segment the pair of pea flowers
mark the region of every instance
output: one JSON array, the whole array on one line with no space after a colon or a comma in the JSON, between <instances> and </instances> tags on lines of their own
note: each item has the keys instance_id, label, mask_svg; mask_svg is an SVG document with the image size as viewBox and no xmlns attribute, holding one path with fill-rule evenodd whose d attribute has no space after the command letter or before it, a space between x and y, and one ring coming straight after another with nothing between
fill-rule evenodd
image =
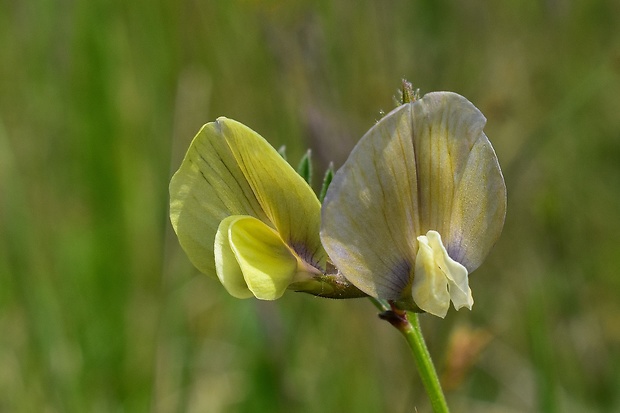
<instances>
[{"instance_id":1,"label":"pair of pea flowers","mask_svg":"<svg viewBox=\"0 0 620 413\"><path fill-rule=\"evenodd\" d=\"M173 176L170 186L170 218L181 245L192 263L204 274L216 276L230 294L238 298L278 299L288 289L330 298L350 298L366 296L389 300L401 309L425 312L444 318L451 301L456 309L473 307L473 299L467 276L480 265L501 233L505 217L506 189L496 155L483 130L486 120L480 111L464 97L450 92L433 92L398 107L381 119L363 136L329 186L322 206L311 187L261 136L241 123L223 117L204 126L194 139L179 170Z\"/></svg>"}]
</instances>

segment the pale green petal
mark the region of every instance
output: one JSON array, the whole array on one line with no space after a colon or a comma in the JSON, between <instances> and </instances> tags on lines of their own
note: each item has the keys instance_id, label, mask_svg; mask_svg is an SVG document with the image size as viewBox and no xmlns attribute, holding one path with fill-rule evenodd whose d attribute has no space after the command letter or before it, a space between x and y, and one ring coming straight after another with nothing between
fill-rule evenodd
<instances>
[{"instance_id":1,"label":"pale green petal","mask_svg":"<svg viewBox=\"0 0 620 413\"><path fill-rule=\"evenodd\" d=\"M229 236L230 246L236 258L248 288L258 299L273 300L281 297L294 278L297 272L297 259L275 231L262 222L252 217L242 217L231 222L229 229Z\"/></svg>"},{"instance_id":2,"label":"pale green petal","mask_svg":"<svg viewBox=\"0 0 620 413\"><path fill-rule=\"evenodd\" d=\"M503 177L494 150L486 137L483 133L480 138L472 148L465 171L455 191L450 231L446 238L446 246L451 256L466 267L470 273L479 267L501 234L504 223L506 210L506 189Z\"/></svg>"},{"instance_id":3,"label":"pale green petal","mask_svg":"<svg viewBox=\"0 0 620 413\"><path fill-rule=\"evenodd\" d=\"M417 214L418 194L414 152L412 143L411 105L403 105L384 117L362 137L341 169L337 171L327 192L323 206L321 238L329 255L345 277L361 290L371 296L389 299L399 299L409 283L417 246L416 236L420 234Z\"/></svg>"},{"instance_id":4,"label":"pale green petal","mask_svg":"<svg viewBox=\"0 0 620 413\"><path fill-rule=\"evenodd\" d=\"M460 180L464 172L471 148L479 138L486 121L484 117L471 103L461 96L448 92L433 92L412 104L413 141L417 164L419 196L419 214L421 225L421 234L425 234L429 230L435 230L442 234L448 234L456 185Z\"/></svg>"},{"instance_id":5,"label":"pale green petal","mask_svg":"<svg viewBox=\"0 0 620 413\"><path fill-rule=\"evenodd\" d=\"M320 204L314 192L301 176L286 162L282 158L280 154L263 139L247 139L247 135L254 132L240 123L219 117L218 122L234 156L261 207L282 238L297 254L304 261L318 268L324 269L327 256L323 248L319 237L320 225Z\"/></svg>"},{"instance_id":6,"label":"pale green petal","mask_svg":"<svg viewBox=\"0 0 620 413\"><path fill-rule=\"evenodd\" d=\"M231 151L218 123L212 122L204 126L193 140L179 169L172 178L170 185L170 219L181 244L191 262L204 274L215 276L214 250L213 252L215 235L222 219L232 215L250 215L262 219L267 219L252 190ZM246 140L263 140L260 136L251 131L247 133Z\"/></svg>"},{"instance_id":7,"label":"pale green petal","mask_svg":"<svg viewBox=\"0 0 620 413\"><path fill-rule=\"evenodd\" d=\"M440 265L441 257L437 256L439 252L433 242L425 236L419 236L418 240L419 249L417 254L415 266L415 275L412 287L412 296L414 301L419 308L431 314L444 318L449 308L450 300L450 294L448 290L448 279L445 274Z\"/></svg>"},{"instance_id":8,"label":"pale green petal","mask_svg":"<svg viewBox=\"0 0 620 413\"><path fill-rule=\"evenodd\" d=\"M233 215L223 220L220 224L216 233L214 247L216 272L219 279L229 294L237 298L249 298L254 296L252 292L248 287L241 268L231 247L229 235L230 228L237 220L248 218L247 216L239 215Z\"/></svg>"},{"instance_id":9,"label":"pale green petal","mask_svg":"<svg viewBox=\"0 0 620 413\"><path fill-rule=\"evenodd\" d=\"M260 135L238 122L223 117L216 121L205 125L194 139L181 166L172 179L170 185L170 218L181 245L194 265L205 274L215 276L215 266L213 246L218 227L223 219L232 215L246 215L255 217L277 228L285 241L310 263L324 264L325 254L321 247L318 235L320 215L320 205L312 190Z\"/></svg>"}]
</instances>

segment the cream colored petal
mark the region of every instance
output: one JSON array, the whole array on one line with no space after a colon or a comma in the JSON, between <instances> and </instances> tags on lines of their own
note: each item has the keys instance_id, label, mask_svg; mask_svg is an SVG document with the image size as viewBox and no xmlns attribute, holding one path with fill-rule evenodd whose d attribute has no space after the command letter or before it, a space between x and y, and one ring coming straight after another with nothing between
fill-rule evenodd
<instances>
[{"instance_id":1,"label":"cream colored petal","mask_svg":"<svg viewBox=\"0 0 620 413\"><path fill-rule=\"evenodd\" d=\"M254 132L242 124L225 118L219 118L218 122L234 156L266 216L274 225L281 237L296 253L302 260L324 270L327 256L323 248L319 237L320 225L320 204L312 189L282 157L278 152L263 139L247 139L247 135Z\"/></svg>"},{"instance_id":2,"label":"cream colored petal","mask_svg":"<svg viewBox=\"0 0 620 413\"><path fill-rule=\"evenodd\" d=\"M448 279L444 271L441 267L441 251L437 251L436 240L430 239L426 236L419 236L418 240L419 249L417 254L415 266L415 274L412 286L412 296L414 301L419 308L431 314L444 318L449 308L450 300L449 286Z\"/></svg>"},{"instance_id":3,"label":"cream colored petal","mask_svg":"<svg viewBox=\"0 0 620 413\"><path fill-rule=\"evenodd\" d=\"M447 272L449 287L450 299L452 302L455 309L458 310L464 307L470 310L472 309L474 302L471 290L468 284L468 274L466 268L459 264L460 267L455 267ZM455 260L452 262L458 264Z\"/></svg>"},{"instance_id":4,"label":"cream colored petal","mask_svg":"<svg viewBox=\"0 0 620 413\"><path fill-rule=\"evenodd\" d=\"M472 308L473 298L468 283L468 273L465 267L452 259L448 254L442 242L440 234L431 230L424 236L418 236L419 248L416 259L415 274L412 287L412 296L414 301L419 308L427 312L443 318L447 312L451 300L457 310L463 307Z\"/></svg>"},{"instance_id":5,"label":"cream colored petal","mask_svg":"<svg viewBox=\"0 0 620 413\"><path fill-rule=\"evenodd\" d=\"M426 236L428 240L428 244L433 249L435 261L444 274L448 282L448 290L450 295L450 299L453 303L454 307L458 310L464 306L471 310L474 302L469 284L467 269L461 264L451 258L442 242L440 234L435 231L428 231Z\"/></svg>"},{"instance_id":6,"label":"cream colored petal","mask_svg":"<svg viewBox=\"0 0 620 413\"><path fill-rule=\"evenodd\" d=\"M214 250L215 254L215 265L217 276L229 294L237 298L249 298L254 296L252 292L248 287L241 268L231 247L229 233L231 225L241 219L246 219L248 216L238 215L234 215L224 219L220 224L217 232L215 236Z\"/></svg>"},{"instance_id":7,"label":"cream colored petal","mask_svg":"<svg viewBox=\"0 0 620 413\"><path fill-rule=\"evenodd\" d=\"M340 271L357 287L368 295L388 299L399 299L410 284L410 276L417 249L416 237L419 233L419 223L417 218L418 188L412 140L411 105L403 105L382 118L358 143L341 169L336 173L323 203L321 237L326 250Z\"/></svg>"},{"instance_id":8,"label":"cream colored petal","mask_svg":"<svg viewBox=\"0 0 620 413\"><path fill-rule=\"evenodd\" d=\"M262 222L252 217L243 217L230 223L229 232L230 246L236 258L248 289L259 299L268 300L273 300L281 297L293 280L297 272L297 259L275 231Z\"/></svg>"}]
</instances>

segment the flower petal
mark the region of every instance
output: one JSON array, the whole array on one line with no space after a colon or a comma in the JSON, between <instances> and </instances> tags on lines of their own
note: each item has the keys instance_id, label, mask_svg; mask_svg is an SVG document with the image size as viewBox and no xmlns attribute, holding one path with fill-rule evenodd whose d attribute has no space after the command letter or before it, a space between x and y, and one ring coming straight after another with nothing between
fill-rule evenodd
<instances>
[{"instance_id":1,"label":"flower petal","mask_svg":"<svg viewBox=\"0 0 620 413\"><path fill-rule=\"evenodd\" d=\"M479 135L486 120L478 110L464 98L456 94L448 92L435 92L426 95L412 105L413 134L412 139L416 155L419 191L419 213L421 224L421 234L425 234L429 229L444 234L448 233L456 183L460 180L472 146Z\"/></svg>"},{"instance_id":2,"label":"flower petal","mask_svg":"<svg viewBox=\"0 0 620 413\"><path fill-rule=\"evenodd\" d=\"M303 258L316 265L324 264L325 256L318 235L320 224L320 205L312 190L262 137L244 125L226 118L220 118L215 122L205 125L194 139L181 166L172 179L170 185L170 218L182 246L192 263L204 274L215 276L214 245L215 236L221 221L230 215L245 215L252 216L277 228L285 241Z\"/></svg>"},{"instance_id":3,"label":"flower petal","mask_svg":"<svg viewBox=\"0 0 620 413\"><path fill-rule=\"evenodd\" d=\"M412 296L414 301L419 308L431 314L444 318L449 308L450 300L449 286L448 279L441 264L443 259L441 249L445 250L439 241L441 247L437 248L436 239L430 234L435 231L429 231L428 236L418 236L419 248L416 258L415 269L415 274L412 286Z\"/></svg>"},{"instance_id":4,"label":"flower petal","mask_svg":"<svg viewBox=\"0 0 620 413\"><path fill-rule=\"evenodd\" d=\"M322 246L319 235L320 227L320 202L308 184L282 157L277 151L263 139L248 139L247 135L254 132L240 123L231 120L220 118L218 123L239 166L268 219L273 224L285 243L291 247L302 260L318 268L324 269L327 255Z\"/></svg>"},{"instance_id":5,"label":"flower petal","mask_svg":"<svg viewBox=\"0 0 620 413\"><path fill-rule=\"evenodd\" d=\"M337 172L325 198L321 236L326 249L336 265L353 284L371 296L396 300L405 296L410 285L418 247L416 237L431 230L444 234L444 242L449 255L471 272L480 264L501 232L505 211L505 187L496 156L482 129L486 120L479 110L462 96L449 92L433 92L412 103L403 105L382 118L359 142L341 169Z\"/></svg>"},{"instance_id":6,"label":"flower petal","mask_svg":"<svg viewBox=\"0 0 620 413\"><path fill-rule=\"evenodd\" d=\"M479 267L501 234L504 223L506 210L506 188L497 158L493 149L485 135L481 134L480 139L476 141L470 153L463 175L456 188L452 211L450 232L447 236L446 247L453 258L464 265L470 273Z\"/></svg>"},{"instance_id":7,"label":"flower petal","mask_svg":"<svg viewBox=\"0 0 620 413\"><path fill-rule=\"evenodd\" d=\"M384 117L363 136L341 169L337 171L327 192L323 206L321 239L329 255L345 277L361 290L371 296L389 299L399 299L409 283L417 246L416 236L420 233L417 215L418 205L418 191L416 162L412 143L411 105L407 104L399 107Z\"/></svg>"},{"instance_id":8,"label":"flower petal","mask_svg":"<svg viewBox=\"0 0 620 413\"><path fill-rule=\"evenodd\" d=\"M253 293L248 287L241 268L231 247L229 234L231 226L236 222L241 219L247 218L247 216L241 215L233 215L222 220L215 236L214 250L215 256L215 265L217 276L222 284L229 293L234 297L243 299L252 297Z\"/></svg>"},{"instance_id":9,"label":"flower petal","mask_svg":"<svg viewBox=\"0 0 620 413\"><path fill-rule=\"evenodd\" d=\"M422 233L433 229L444 235L444 242L451 257L464 265L470 273L480 265L501 233L504 221L506 202L506 190L502 174L494 151L483 130L486 120L482 113L470 102L460 95L449 92L433 92L413 104L414 142L418 170L419 210Z\"/></svg>"},{"instance_id":10,"label":"flower petal","mask_svg":"<svg viewBox=\"0 0 620 413\"><path fill-rule=\"evenodd\" d=\"M435 314L437 305L431 302L436 299L440 300L442 312L444 305L446 312L451 300L457 310L466 307L471 310L474 302L471 292L467 270L464 266L451 258L445 248L437 231L428 231L425 236L418 237L420 249L417 254L415 276L413 280L412 293L416 305L427 312L444 317L446 313ZM443 289L447 288L450 296L446 297L442 292L441 297L437 294L428 294L425 290L432 288L423 285L429 282L433 283L439 281L429 281L434 277L442 277L446 280L443 285ZM426 307L431 307L433 311L428 311Z\"/></svg>"},{"instance_id":11,"label":"flower petal","mask_svg":"<svg viewBox=\"0 0 620 413\"><path fill-rule=\"evenodd\" d=\"M293 280L297 272L297 259L275 231L259 220L252 217L242 217L232 221L228 231L229 235L230 247L234 253L248 289L259 299L274 300L281 297Z\"/></svg>"}]
</instances>

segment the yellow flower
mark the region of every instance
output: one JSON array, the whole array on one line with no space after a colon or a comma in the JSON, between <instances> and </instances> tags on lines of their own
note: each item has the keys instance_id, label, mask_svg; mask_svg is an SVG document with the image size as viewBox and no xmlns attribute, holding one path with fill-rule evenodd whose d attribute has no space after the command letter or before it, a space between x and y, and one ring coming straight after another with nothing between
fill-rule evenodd
<instances>
[{"instance_id":1,"label":"yellow flower","mask_svg":"<svg viewBox=\"0 0 620 413\"><path fill-rule=\"evenodd\" d=\"M400 106L380 120L359 142L343 166L336 174L326 196L323 208L321 237L324 246L333 262L350 282L370 296L397 301L412 309L417 308L444 318L452 301L456 309L474 305L467 275L480 265L501 233L505 217L506 191L502 174L494 151L483 130L486 120L480 111L462 96L447 91L428 94L419 100Z\"/></svg>"},{"instance_id":2,"label":"yellow flower","mask_svg":"<svg viewBox=\"0 0 620 413\"><path fill-rule=\"evenodd\" d=\"M234 120L220 118L213 122L205 125L194 139L179 169L172 178L170 185L170 218L181 245L192 263L204 274L217 277L231 295L240 298L254 297L270 300L279 298L291 284L298 286L318 275L325 273L327 256L320 242L320 203L311 188L295 171L260 135Z\"/></svg>"}]
</instances>

